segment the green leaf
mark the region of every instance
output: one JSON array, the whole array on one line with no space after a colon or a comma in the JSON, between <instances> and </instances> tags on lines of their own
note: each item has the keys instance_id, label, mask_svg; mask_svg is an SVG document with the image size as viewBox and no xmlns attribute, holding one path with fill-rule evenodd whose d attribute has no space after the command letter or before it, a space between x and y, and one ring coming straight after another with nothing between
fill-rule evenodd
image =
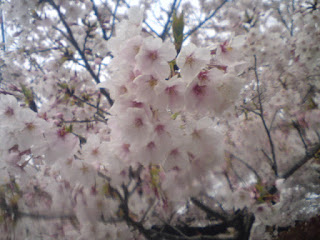
<instances>
[{"instance_id":1,"label":"green leaf","mask_svg":"<svg viewBox=\"0 0 320 240\"><path fill-rule=\"evenodd\" d=\"M32 90L27 88L25 85L21 84L20 85L22 89L22 91L24 95L26 104L30 107L29 108L35 112L37 112L37 108L36 104L34 100L34 96Z\"/></svg>"},{"instance_id":2,"label":"green leaf","mask_svg":"<svg viewBox=\"0 0 320 240\"><path fill-rule=\"evenodd\" d=\"M27 88L25 85L21 84L20 85L22 89L22 91L25 97L26 103L30 104L28 103L31 101L33 101L33 95L32 90Z\"/></svg>"},{"instance_id":3,"label":"green leaf","mask_svg":"<svg viewBox=\"0 0 320 240\"><path fill-rule=\"evenodd\" d=\"M179 53L182 45L183 40L184 22L184 14L183 12L178 16L177 17L176 12L174 12L173 17L173 21L172 25L174 40L175 47L178 53Z\"/></svg>"}]
</instances>

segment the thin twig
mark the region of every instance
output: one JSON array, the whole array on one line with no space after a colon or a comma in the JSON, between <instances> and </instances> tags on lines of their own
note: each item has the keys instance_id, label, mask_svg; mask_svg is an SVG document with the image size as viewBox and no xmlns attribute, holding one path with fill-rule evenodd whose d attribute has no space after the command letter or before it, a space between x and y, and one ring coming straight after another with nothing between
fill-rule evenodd
<instances>
[{"instance_id":1,"label":"thin twig","mask_svg":"<svg viewBox=\"0 0 320 240\"><path fill-rule=\"evenodd\" d=\"M171 8L167 15L168 15L168 18L166 23L165 23L163 31L161 35L160 35L162 40L164 41L169 31L169 24L171 23L171 19L174 12L176 8L176 6L177 0L174 0L172 4Z\"/></svg>"},{"instance_id":2,"label":"thin twig","mask_svg":"<svg viewBox=\"0 0 320 240\"><path fill-rule=\"evenodd\" d=\"M229 177L228 173L226 172L225 171L224 175L226 179L228 184L231 191L234 192L234 189Z\"/></svg>"},{"instance_id":3,"label":"thin twig","mask_svg":"<svg viewBox=\"0 0 320 240\"><path fill-rule=\"evenodd\" d=\"M152 28L150 24L147 23L145 19L144 18L143 22L149 29L150 30L155 34L156 34L156 36L160 38L161 37L159 33L156 32L158 31L156 31ZM127 8L131 8L131 6L124 0L122 0L123 2L127 7Z\"/></svg>"},{"instance_id":4,"label":"thin twig","mask_svg":"<svg viewBox=\"0 0 320 240\"><path fill-rule=\"evenodd\" d=\"M60 29L60 31L63 35L63 36L67 38L69 42L73 45L81 57L84 62L86 68L95 81L96 83L100 83L100 79L98 77L94 72L89 64L87 59L86 58L84 51L81 50L78 44L73 35L73 33L60 10L60 7L56 5L54 1L52 0L46 0L57 12L61 21L66 29L68 35L67 35L62 31ZM110 96L108 92L104 88L100 88L100 92L106 97L108 101L111 106L113 105L113 101Z\"/></svg>"},{"instance_id":5,"label":"thin twig","mask_svg":"<svg viewBox=\"0 0 320 240\"><path fill-rule=\"evenodd\" d=\"M120 1L121 0L117 0L114 12L112 14L112 19L113 17L112 21L110 34L108 38L109 40L112 36L114 31L115 25L116 15L117 11Z\"/></svg>"},{"instance_id":6,"label":"thin twig","mask_svg":"<svg viewBox=\"0 0 320 240\"><path fill-rule=\"evenodd\" d=\"M280 7L278 7L277 10L278 13L281 21L284 25L285 27L289 32L292 37L292 31L290 27L288 26L287 22L284 18L280 9Z\"/></svg>"},{"instance_id":7,"label":"thin twig","mask_svg":"<svg viewBox=\"0 0 320 240\"><path fill-rule=\"evenodd\" d=\"M279 110L276 110L274 114L269 127L270 132L273 126L273 124L276 118L277 113L278 115Z\"/></svg>"},{"instance_id":8,"label":"thin twig","mask_svg":"<svg viewBox=\"0 0 320 240\"><path fill-rule=\"evenodd\" d=\"M156 202L156 199L153 199L151 203L149 205L147 209L144 213L139 222L139 223L143 224L147 216L152 208Z\"/></svg>"},{"instance_id":9,"label":"thin twig","mask_svg":"<svg viewBox=\"0 0 320 240\"><path fill-rule=\"evenodd\" d=\"M186 33L186 34L183 40L184 41L200 28L208 21L214 17L217 13L228 1L229 0L224 0L214 11L196 26Z\"/></svg>"},{"instance_id":10,"label":"thin twig","mask_svg":"<svg viewBox=\"0 0 320 240\"><path fill-rule=\"evenodd\" d=\"M222 215L222 214L217 212L213 210L209 207L202 203L200 201L193 197L191 197L191 201L192 203L210 216L214 217L214 218L222 220L224 222L226 222L228 220L226 216Z\"/></svg>"},{"instance_id":11,"label":"thin twig","mask_svg":"<svg viewBox=\"0 0 320 240\"><path fill-rule=\"evenodd\" d=\"M262 179L255 169L249 164L240 158L236 156L233 154L231 154L232 159L234 159L238 161L244 165L250 170L253 172L257 179L257 180L261 180Z\"/></svg>"},{"instance_id":12,"label":"thin twig","mask_svg":"<svg viewBox=\"0 0 320 240\"><path fill-rule=\"evenodd\" d=\"M0 18L1 23L1 27L2 39L3 47L3 51L6 51L5 42L6 44L5 37L5 31L4 22L3 11L2 9L0 10L1 20Z\"/></svg>"},{"instance_id":13,"label":"thin twig","mask_svg":"<svg viewBox=\"0 0 320 240\"><path fill-rule=\"evenodd\" d=\"M304 146L306 155L308 154L308 147L304 139L300 126L298 122L292 121L293 126L297 131L302 142Z\"/></svg>"},{"instance_id":14,"label":"thin twig","mask_svg":"<svg viewBox=\"0 0 320 240\"><path fill-rule=\"evenodd\" d=\"M64 219L76 219L76 216L74 215L68 215L60 214L62 215L56 214L51 214L53 215L47 214L31 213L21 212L17 212L18 216L21 217L25 217L33 219L39 219L46 220L59 219L63 220Z\"/></svg>"},{"instance_id":15,"label":"thin twig","mask_svg":"<svg viewBox=\"0 0 320 240\"><path fill-rule=\"evenodd\" d=\"M266 153L264 149L260 149L261 151L264 155L269 161L270 166L272 166L273 162L269 155Z\"/></svg>"},{"instance_id":16,"label":"thin twig","mask_svg":"<svg viewBox=\"0 0 320 240\"><path fill-rule=\"evenodd\" d=\"M317 154L319 154L320 148L320 143L317 144L317 145L310 150L308 154L307 154L297 163L285 173L280 177L286 179L287 179L291 176L299 169L310 160L315 157L316 157Z\"/></svg>"},{"instance_id":17,"label":"thin twig","mask_svg":"<svg viewBox=\"0 0 320 240\"><path fill-rule=\"evenodd\" d=\"M278 176L278 172L277 165L276 157L273 140L272 139L271 133L268 127L267 126L264 116L264 112L261 95L260 86L260 82L258 73L257 68L257 58L255 54L254 57L254 71L257 84L257 89L259 106L260 114L260 118L264 127L266 133L268 137L269 144L270 144L272 159L272 166L271 166L275 174L275 176Z\"/></svg>"},{"instance_id":18,"label":"thin twig","mask_svg":"<svg viewBox=\"0 0 320 240\"><path fill-rule=\"evenodd\" d=\"M102 31L103 38L106 40L108 40L108 38L106 34L106 32L103 25L102 21L97 8L94 0L89 0L91 1L93 5L92 7L95 14L97 18L99 24Z\"/></svg>"}]
</instances>

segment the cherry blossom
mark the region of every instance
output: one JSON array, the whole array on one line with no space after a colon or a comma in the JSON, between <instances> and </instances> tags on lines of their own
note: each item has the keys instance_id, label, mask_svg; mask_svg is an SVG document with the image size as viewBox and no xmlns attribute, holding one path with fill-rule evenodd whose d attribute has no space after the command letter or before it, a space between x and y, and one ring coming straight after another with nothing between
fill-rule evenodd
<instances>
[{"instance_id":1,"label":"cherry blossom","mask_svg":"<svg viewBox=\"0 0 320 240\"><path fill-rule=\"evenodd\" d=\"M210 50L205 48L197 48L194 44L190 43L185 47L183 48L178 56L176 61L179 68L180 68L181 74L185 79L192 80L198 74L201 69L205 67L208 63L210 59Z\"/></svg>"},{"instance_id":2,"label":"cherry blossom","mask_svg":"<svg viewBox=\"0 0 320 240\"><path fill-rule=\"evenodd\" d=\"M7 0L2 4L1 27L2 36L0 66L0 239L203 239L276 239L278 233L293 226L298 222L305 222L320 214L319 181L320 124L319 71L319 3L315 1L256 1L252 0L228 1L199 1L197 8L192 1L173 1L167 5L159 2L140 1L140 7L132 6L130 1L105 2L92 0L70 1Z\"/></svg>"},{"instance_id":3,"label":"cherry blossom","mask_svg":"<svg viewBox=\"0 0 320 240\"><path fill-rule=\"evenodd\" d=\"M166 42L162 43L161 39L149 37L144 40L144 41L136 57L137 63L137 69L145 74L149 74L154 73L157 77L161 78L165 78L169 76L170 72L170 68L168 62L172 60L176 56L175 52L174 47L172 43Z\"/></svg>"}]
</instances>

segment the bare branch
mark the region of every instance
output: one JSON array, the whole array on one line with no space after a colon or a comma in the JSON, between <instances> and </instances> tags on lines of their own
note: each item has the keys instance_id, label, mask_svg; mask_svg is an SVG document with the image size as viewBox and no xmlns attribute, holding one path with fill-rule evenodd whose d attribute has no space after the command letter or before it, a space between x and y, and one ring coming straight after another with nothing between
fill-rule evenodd
<instances>
[{"instance_id":1,"label":"bare branch","mask_svg":"<svg viewBox=\"0 0 320 240\"><path fill-rule=\"evenodd\" d=\"M168 18L166 23L165 24L162 34L161 33L160 38L164 41L166 37L167 33L168 34L170 27L169 29L170 22L171 24L171 19L173 14L176 9L176 6L177 0L174 0L171 7L170 11L168 13Z\"/></svg>"},{"instance_id":2,"label":"bare branch","mask_svg":"<svg viewBox=\"0 0 320 240\"><path fill-rule=\"evenodd\" d=\"M222 215L222 214L215 211L210 208L204 204L200 202L200 201L193 197L192 196L191 201L192 203L203 211L208 215L209 218L210 216L215 218L218 219L223 220L221 221L226 222L228 220L227 216Z\"/></svg>"},{"instance_id":3,"label":"bare branch","mask_svg":"<svg viewBox=\"0 0 320 240\"><path fill-rule=\"evenodd\" d=\"M275 152L274 145L271 134L270 130L267 126L264 116L264 110L262 102L261 92L260 87L260 82L257 67L257 59L255 54L254 57L254 71L257 84L258 101L259 105L260 114L260 118L264 127L266 133L268 137L268 140L270 145L272 157L272 163L273 161L272 168L276 176L278 176L278 172L276 158Z\"/></svg>"},{"instance_id":4,"label":"bare branch","mask_svg":"<svg viewBox=\"0 0 320 240\"><path fill-rule=\"evenodd\" d=\"M102 20L100 16L94 0L89 0L91 1L93 5L92 7L94 12L96 16L102 32L103 38L106 40L108 40L108 38L106 34L106 32L103 25Z\"/></svg>"},{"instance_id":5,"label":"bare branch","mask_svg":"<svg viewBox=\"0 0 320 240\"><path fill-rule=\"evenodd\" d=\"M75 48L81 57L84 62L86 68L95 81L96 83L100 83L100 79L98 77L94 72L89 64L84 52L84 48L82 51L80 48L78 44L73 35L73 33L60 10L60 7L56 5L54 1L52 0L46 0L57 12L59 16L59 17L67 31L67 34L60 30L64 37L66 37L69 41ZM100 88L100 92L106 97L108 101L111 106L113 105L113 101L110 96L108 92L104 88Z\"/></svg>"},{"instance_id":6,"label":"bare branch","mask_svg":"<svg viewBox=\"0 0 320 240\"><path fill-rule=\"evenodd\" d=\"M147 209L144 213L144 214L141 218L139 222L142 224L143 224L146 218L150 211L153 207L156 202L156 199L153 199L151 203L149 205Z\"/></svg>"},{"instance_id":7,"label":"bare branch","mask_svg":"<svg viewBox=\"0 0 320 240\"><path fill-rule=\"evenodd\" d=\"M279 111L280 110L276 110L274 114L269 127L270 132L273 126L273 124Z\"/></svg>"},{"instance_id":8,"label":"bare branch","mask_svg":"<svg viewBox=\"0 0 320 240\"><path fill-rule=\"evenodd\" d=\"M297 131L302 142L304 146L306 154L308 154L308 147L304 139L303 134L301 130L300 124L298 122L292 121L293 126Z\"/></svg>"},{"instance_id":9,"label":"bare branch","mask_svg":"<svg viewBox=\"0 0 320 240\"><path fill-rule=\"evenodd\" d=\"M5 31L4 22L3 11L1 8L0 13L1 29L2 37L3 49L2 47L3 51L6 51L5 42L6 44L5 35Z\"/></svg>"},{"instance_id":10,"label":"bare branch","mask_svg":"<svg viewBox=\"0 0 320 240\"><path fill-rule=\"evenodd\" d=\"M24 217L33 219L44 220L50 220L57 219L66 220L64 219L71 220L71 219L74 220L76 219L76 216L72 214L68 215L63 214L59 214L53 213L55 214L49 214L31 213L21 212L17 212L19 218L20 217Z\"/></svg>"},{"instance_id":11,"label":"bare branch","mask_svg":"<svg viewBox=\"0 0 320 240\"><path fill-rule=\"evenodd\" d=\"M240 158L231 153L230 152L232 159L234 159L240 162L244 165L250 170L252 171L258 180L261 180L262 179L255 169L249 164Z\"/></svg>"},{"instance_id":12,"label":"bare branch","mask_svg":"<svg viewBox=\"0 0 320 240\"><path fill-rule=\"evenodd\" d=\"M291 21L291 26L290 28L287 22L284 18L282 13L280 9L280 7L278 7L277 10L278 13L281 21L284 25L285 27L289 32L292 37L293 35L293 31L291 30L293 30L292 26L292 22Z\"/></svg>"},{"instance_id":13,"label":"bare branch","mask_svg":"<svg viewBox=\"0 0 320 240\"><path fill-rule=\"evenodd\" d=\"M226 172L225 171L224 175L226 179L228 184L231 191L234 192L234 189L229 177L228 173Z\"/></svg>"},{"instance_id":14,"label":"bare branch","mask_svg":"<svg viewBox=\"0 0 320 240\"><path fill-rule=\"evenodd\" d=\"M157 37L160 37L160 34L155 31L146 21L144 18L143 22L149 29L149 30L155 34L156 34ZM122 0L123 2L127 7L128 8L132 7L124 0Z\"/></svg>"},{"instance_id":15,"label":"bare branch","mask_svg":"<svg viewBox=\"0 0 320 240\"><path fill-rule=\"evenodd\" d=\"M317 156L319 154L320 148L320 143L319 143L314 147L297 163L290 169L285 173L282 176L282 178L287 179L291 176L299 169L310 160Z\"/></svg>"},{"instance_id":16,"label":"bare branch","mask_svg":"<svg viewBox=\"0 0 320 240\"><path fill-rule=\"evenodd\" d=\"M243 105L240 106L240 107L249 112L251 112L258 116L260 116L260 113L255 111L255 110L249 108Z\"/></svg>"},{"instance_id":17,"label":"bare branch","mask_svg":"<svg viewBox=\"0 0 320 240\"><path fill-rule=\"evenodd\" d=\"M264 149L261 149L261 150L264 155L269 161L270 166L272 166L273 162L269 155L266 153Z\"/></svg>"},{"instance_id":18,"label":"bare branch","mask_svg":"<svg viewBox=\"0 0 320 240\"><path fill-rule=\"evenodd\" d=\"M189 31L187 32L183 40L184 41L188 38L195 32L199 29L206 23L215 16L220 9L228 2L228 0L224 0L215 10L202 21L198 23L198 25L193 28Z\"/></svg>"},{"instance_id":19,"label":"bare branch","mask_svg":"<svg viewBox=\"0 0 320 240\"><path fill-rule=\"evenodd\" d=\"M112 14L112 19L113 17L112 21L110 34L108 38L109 40L112 36L114 31L115 25L116 15L117 11L120 1L121 0L117 0L114 12Z\"/></svg>"}]
</instances>

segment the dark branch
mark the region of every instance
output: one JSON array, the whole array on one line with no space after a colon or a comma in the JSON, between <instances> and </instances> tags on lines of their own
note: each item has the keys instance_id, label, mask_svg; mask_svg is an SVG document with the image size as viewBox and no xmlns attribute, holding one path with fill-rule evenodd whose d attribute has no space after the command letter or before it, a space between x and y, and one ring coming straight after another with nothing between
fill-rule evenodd
<instances>
[{"instance_id":1,"label":"dark branch","mask_svg":"<svg viewBox=\"0 0 320 240\"><path fill-rule=\"evenodd\" d=\"M112 21L110 34L108 38L109 40L112 36L114 31L115 25L116 15L117 11L120 1L121 0L117 0L114 12L112 14L112 19L113 17Z\"/></svg>"},{"instance_id":2,"label":"dark branch","mask_svg":"<svg viewBox=\"0 0 320 240\"><path fill-rule=\"evenodd\" d=\"M94 12L96 16L102 32L103 38L106 40L108 40L108 38L106 34L106 32L103 25L102 21L97 8L95 4L95 2L96 1L92 0L91 1L93 5L92 7Z\"/></svg>"},{"instance_id":3,"label":"dark branch","mask_svg":"<svg viewBox=\"0 0 320 240\"><path fill-rule=\"evenodd\" d=\"M176 6L177 0L174 0L171 7L170 11L168 13L168 18L163 30L162 35L161 33L160 38L164 41L166 37L166 36L168 33L170 28L169 25L170 25L172 16L176 8Z\"/></svg>"},{"instance_id":4,"label":"dark branch","mask_svg":"<svg viewBox=\"0 0 320 240\"><path fill-rule=\"evenodd\" d=\"M214 217L215 219L219 219L223 221L223 222L227 222L227 217L222 214L215 211L210 208L204 204L200 202L200 201L193 197L192 196L191 201L192 203L203 211L209 216L207 217Z\"/></svg>"},{"instance_id":5,"label":"dark branch","mask_svg":"<svg viewBox=\"0 0 320 240\"><path fill-rule=\"evenodd\" d=\"M220 9L228 2L228 0L224 0L213 12L202 21L196 26L194 28L187 32L183 40L184 41L189 37L195 32L199 29L206 23L215 16Z\"/></svg>"},{"instance_id":6,"label":"dark branch","mask_svg":"<svg viewBox=\"0 0 320 240\"><path fill-rule=\"evenodd\" d=\"M253 172L257 179L258 180L260 181L262 179L255 169L249 164L240 158L236 156L235 155L230 153L233 160L234 159L238 161L247 167L247 168Z\"/></svg>"},{"instance_id":7,"label":"dark branch","mask_svg":"<svg viewBox=\"0 0 320 240\"><path fill-rule=\"evenodd\" d=\"M84 62L86 68L95 81L96 83L100 83L100 79L98 77L94 72L89 64L87 59L86 58L84 51L81 50L78 44L73 35L73 33L60 10L60 7L56 5L54 1L52 0L47 0L47 1L57 12L59 16L59 17L67 31L68 36L61 31L60 31L69 41L75 48L81 57ZM100 88L100 92L106 97L108 101L111 106L113 105L113 101L110 96L108 92L104 88Z\"/></svg>"},{"instance_id":8,"label":"dark branch","mask_svg":"<svg viewBox=\"0 0 320 240\"><path fill-rule=\"evenodd\" d=\"M5 31L4 22L3 11L1 8L0 13L1 29L2 37L3 49L2 47L3 51L6 51L5 42L6 42L5 39Z\"/></svg>"},{"instance_id":9,"label":"dark branch","mask_svg":"<svg viewBox=\"0 0 320 240\"><path fill-rule=\"evenodd\" d=\"M282 178L287 179L291 176L305 164L310 160L318 155L320 150L320 143L317 144L317 145L310 150L309 151L305 156L305 157L301 159L301 160L285 173L282 176Z\"/></svg>"},{"instance_id":10,"label":"dark branch","mask_svg":"<svg viewBox=\"0 0 320 240\"><path fill-rule=\"evenodd\" d=\"M270 144L272 159L272 166L271 166L276 176L278 176L278 172L276 158L273 140L272 139L271 133L268 127L267 126L264 116L264 110L262 102L261 92L260 87L260 82L257 67L257 59L255 54L254 56L254 71L257 84L257 88L258 98L259 105L260 115L259 115L263 125L266 133L268 137L269 144Z\"/></svg>"}]
</instances>

